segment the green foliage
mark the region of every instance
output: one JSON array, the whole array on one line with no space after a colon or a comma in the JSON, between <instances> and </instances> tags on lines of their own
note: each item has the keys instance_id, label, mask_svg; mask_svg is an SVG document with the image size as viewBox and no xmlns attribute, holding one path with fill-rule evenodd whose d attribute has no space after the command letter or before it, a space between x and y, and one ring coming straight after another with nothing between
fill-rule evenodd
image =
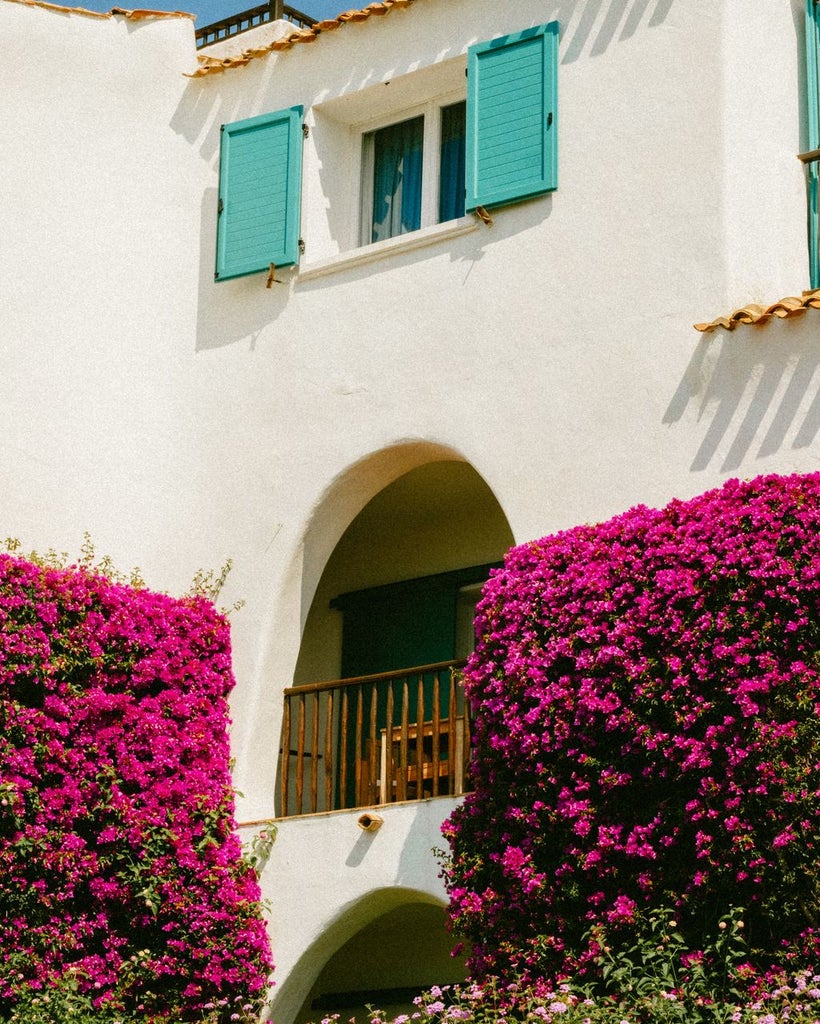
<instances>
[{"instance_id":1,"label":"green foliage","mask_svg":"<svg viewBox=\"0 0 820 1024\"><path fill-rule=\"evenodd\" d=\"M591 967L571 983L572 992L618 1006L627 1018L657 1022L681 1022L687 1024L730 1024L737 1009L749 995L743 983L743 964L748 956L741 910L733 908L718 921L717 930L699 950L690 950L679 928L680 912L663 909L650 910L636 918L632 939L625 942L622 935L611 937L605 925L595 924L588 936L590 946L597 951Z\"/></svg>"},{"instance_id":2,"label":"green foliage","mask_svg":"<svg viewBox=\"0 0 820 1024\"><path fill-rule=\"evenodd\" d=\"M19 538L7 537L0 543L1 549L41 567L62 570L75 563L91 574L102 576L114 583L121 584L139 590L147 586L140 567L136 566L127 572L120 570L109 555L98 556L95 545L88 531L84 531L80 557L72 560L67 551L59 552L51 546L44 553L33 550L25 552ZM203 597L215 605L232 569L233 561L229 557L219 569L198 569L182 597ZM230 607L218 606L223 616L240 610L246 603L241 599L234 602Z\"/></svg>"},{"instance_id":3,"label":"green foliage","mask_svg":"<svg viewBox=\"0 0 820 1024\"><path fill-rule=\"evenodd\" d=\"M259 879L270 856L277 834L277 827L272 820L265 823L265 827L251 839L249 843L243 845L243 859L252 869Z\"/></svg>"},{"instance_id":4,"label":"green foliage","mask_svg":"<svg viewBox=\"0 0 820 1024\"><path fill-rule=\"evenodd\" d=\"M219 570L197 570L186 595L204 597L215 604L232 568L232 559L228 558ZM244 605L244 600L238 600L229 608L220 608L223 614L228 614L232 611L239 611Z\"/></svg>"},{"instance_id":5,"label":"green foliage","mask_svg":"<svg viewBox=\"0 0 820 1024\"><path fill-rule=\"evenodd\" d=\"M92 575L103 576L112 582L128 586L138 590L145 588L146 584L139 567L134 567L128 572L120 571L109 555L103 555L98 558L95 546L87 530L83 535L83 542L80 549L80 558L73 561ZM43 568L60 570L68 568L72 561L66 551L59 552L51 546L44 552L31 551L25 552L19 539L7 536L2 542L2 547L7 553L24 558L28 561Z\"/></svg>"},{"instance_id":6,"label":"green foliage","mask_svg":"<svg viewBox=\"0 0 820 1024\"><path fill-rule=\"evenodd\" d=\"M636 920L633 940L629 944L610 947L606 929L595 926L589 937L597 950L591 968L596 981L581 976L554 984L488 977L479 984L433 987L416 999L414 1011L391 1018L372 1006L364 1024L446 1024L459 1020L468 1024L782 1024L816 1024L820 1018L820 975L807 971L775 974L752 990L747 985L750 975L744 962L748 952L740 909L734 909L722 918L712 939L700 950L689 950L678 927L678 911L655 910ZM320 1024L348 1024L349 1016L336 1013L324 1017Z\"/></svg>"},{"instance_id":7,"label":"green foliage","mask_svg":"<svg viewBox=\"0 0 820 1024\"><path fill-rule=\"evenodd\" d=\"M31 987L16 1005L7 1024L97 1024L145 1024L145 1011L128 1012L118 1000L101 1000L99 996L85 990L76 972L68 971L57 984L37 989ZM232 999L222 998L213 1002L198 1019L198 1024L219 1024L226 1020L243 1024L257 1024L259 1017L258 1005L247 1002L241 995ZM139 980L140 961L149 959L149 950L143 950L134 955L123 969L125 974L132 973L135 981ZM145 991L146 1003L154 998L154 993Z\"/></svg>"}]
</instances>

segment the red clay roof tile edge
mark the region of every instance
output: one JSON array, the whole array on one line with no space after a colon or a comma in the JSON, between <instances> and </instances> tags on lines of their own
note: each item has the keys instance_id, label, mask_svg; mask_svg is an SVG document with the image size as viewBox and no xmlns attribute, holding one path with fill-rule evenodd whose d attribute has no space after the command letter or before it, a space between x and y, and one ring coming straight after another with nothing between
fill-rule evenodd
<instances>
[{"instance_id":1,"label":"red clay roof tile edge","mask_svg":"<svg viewBox=\"0 0 820 1024\"><path fill-rule=\"evenodd\" d=\"M195 72L185 73L187 77L200 77L247 65L253 59L264 56L269 52L286 50L299 43L314 42L322 32L333 31L347 24L364 22L374 15L385 15L395 8L408 7L415 0L380 0L363 8L343 12L335 18L318 22L310 29L295 30L291 33L262 47L248 49L237 55L223 58L216 58L203 54L198 55L199 66Z\"/></svg>"},{"instance_id":2,"label":"red clay roof tile edge","mask_svg":"<svg viewBox=\"0 0 820 1024\"><path fill-rule=\"evenodd\" d=\"M116 14L134 20L153 18L162 18L181 17L193 20L196 16L190 12L177 11L131 10L118 7L114 7L108 12L99 12L76 6L69 6L51 3L46 0L6 0L12 2L62 13L77 14L88 17L109 19Z\"/></svg>"},{"instance_id":3,"label":"red clay roof tile edge","mask_svg":"<svg viewBox=\"0 0 820 1024\"><path fill-rule=\"evenodd\" d=\"M803 292L801 297L788 296L766 307L755 304L750 304L736 310L727 317L719 317L708 323L698 323L693 325L696 330L703 333L711 333L719 327L732 332L737 325L759 325L766 322L773 316L783 319L802 313L809 308L820 309L820 288Z\"/></svg>"}]
</instances>

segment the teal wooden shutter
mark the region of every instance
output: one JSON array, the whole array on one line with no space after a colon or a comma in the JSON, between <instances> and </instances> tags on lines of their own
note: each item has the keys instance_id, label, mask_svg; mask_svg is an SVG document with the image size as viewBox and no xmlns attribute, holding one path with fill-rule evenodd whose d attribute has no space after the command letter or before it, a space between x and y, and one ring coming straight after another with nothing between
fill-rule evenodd
<instances>
[{"instance_id":1,"label":"teal wooden shutter","mask_svg":"<svg viewBox=\"0 0 820 1024\"><path fill-rule=\"evenodd\" d=\"M216 279L221 280L268 270L271 263L281 267L298 262L299 216L300 212L302 145L302 106L295 106L288 109L224 125L221 140Z\"/></svg>"},{"instance_id":2,"label":"teal wooden shutter","mask_svg":"<svg viewBox=\"0 0 820 1024\"><path fill-rule=\"evenodd\" d=\"M820 12L816 0L806 0L806 68L808 131L808 150L813 151L820 147ZM810 288L820 287L820 238L818 193L820 189L820 171L817 160L813 160L807 164L808 194L808 220Z\"/></svg>"},{"instance_id":3,"label":"teal wooden shutter","mask_svg":"<svg viewBox=\"0 0 820 1024\"><path fill-rule=\"evenodd\" d=\"M466 210L473 210L478 206L491 207L541 194L557 187L557 88L558 22L553 22L471 47L468 52L467 115Z\"/></svg>"}]
</instances>

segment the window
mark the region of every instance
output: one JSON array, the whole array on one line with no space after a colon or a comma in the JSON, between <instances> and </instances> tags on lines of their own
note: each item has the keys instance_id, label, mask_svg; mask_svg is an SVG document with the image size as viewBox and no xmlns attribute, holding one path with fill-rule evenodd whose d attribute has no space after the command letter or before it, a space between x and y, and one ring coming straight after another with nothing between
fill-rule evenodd
<instances>
[{"instance_id":1,"label":"window","mask_svg":"<svg viewBox=\"0 0 820 1024\"><path fill-rule=\"evenodd\" d=\"M366 245L419 229L430 224L455 219L479 206L494 207L542 194L557 187L557 126L556 119L558 22L553 22L468 48L467 99L364 133L362 151L362 198L360 245ZM424 153L435 145L438 154L436 207L431 209L424 174L433 171Z\"/></svg>"},{"instance_id":2,"label":"window","mask_svg":"<svg viewBox=\"0 0 820 1024\"><path fill-rule=\"evenodd\" d=\"M326 204L309 203L305 205L315 273L320 271L324 251L328 265L348 249L367 246L441 224L449 226L431 235L461 230L465 225L451 224L480 206L490 208L540 195L557 187L557 87L558 23L554 22L468 47L465 102L463 57L455 57L358 92L325 100L315 108L317 131L312 146L329 172L321 181L328 191ZM302 109L301 105L222 126L216 264L217 281L295 264L299 260L302 160ZM358 202L347 169L358 160L361 145L361 190ZM356 251L350 259L367 260L367 255ZM308 187L319 189L318 174Z\"/></svg>"},{"instance_id":3,"label":"window","mask_svg":"<svg viewBox=\"0 0 820 1024\"><path fill-rule=\"evenodd\" d=\"M456 219L464 214L465 184L464 172L466 104L461 101L444 107L430 106L425 113L365 133L362 137L362 196L360 244L366 245L416 230L430 223ZM424 154L431 149L437 152L437 200L425 187L425 178L434 170Z\"/></svg>"},{"instance_id":4,"label":"window","mask_svg":"<svg viewBox=\"0 0 820 1024\"><path fill-rule=\"evenodd\" d=\"M271 264L285 266L298 262L298 250L302 151L302 106L224 125L221 138L216 267L216 280L222 280L268 270Z\"/></svg>"}]
</instances>

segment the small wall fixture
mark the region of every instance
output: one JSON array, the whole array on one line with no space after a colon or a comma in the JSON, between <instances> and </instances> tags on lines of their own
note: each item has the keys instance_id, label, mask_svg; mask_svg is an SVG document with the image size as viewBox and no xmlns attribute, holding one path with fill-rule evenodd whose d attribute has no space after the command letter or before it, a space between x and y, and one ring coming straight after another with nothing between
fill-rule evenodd
<instances>
[{"instance_id":1,"label":"small wall fixture","mask_svg":"<svg viewBox=\"0 0 820 1024\"><path fill-rule=\"evenodd\" d=\"M494 222L492 217L484 207L478 204L474 211L475 215L488 227L492 227Z\"/></svg>"},{"instance_id":2,"label":"small wall fixture","mask_svg":"<svg viewBox=\"0 0 820 1024\"><path fill-rule=\"evenodd\" d=\"M377 814L373 813L364 813L358 817L357 825L363 830L367 832L374 832L378 830L383 823L383 818Z\"/></svg>"}]
</instances>

